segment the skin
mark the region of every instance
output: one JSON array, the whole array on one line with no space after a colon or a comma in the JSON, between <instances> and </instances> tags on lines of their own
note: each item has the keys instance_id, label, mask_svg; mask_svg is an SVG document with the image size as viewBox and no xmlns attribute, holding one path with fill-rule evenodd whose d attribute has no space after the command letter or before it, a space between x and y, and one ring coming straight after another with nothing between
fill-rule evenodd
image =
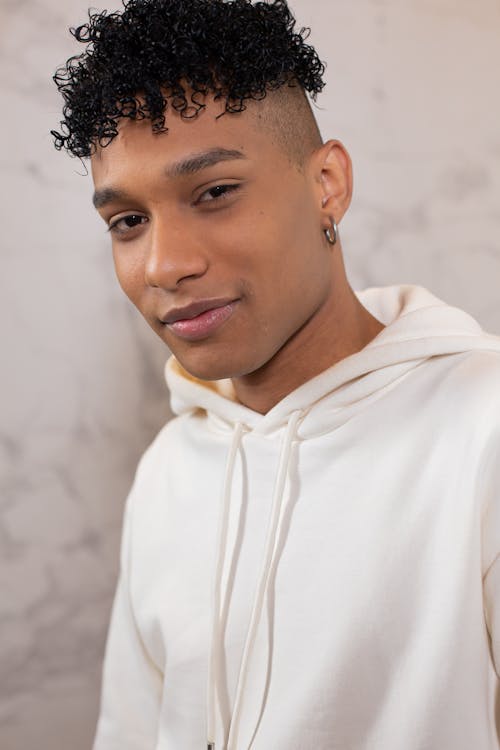
<instances>
[{"instance_id":1,"label":"skin","mask_svg":"<svg viewBox=\"0 0 500 750\"><path fill-rule=\"evenodd\" d=\"M250 102L246 112L219 117L224 105L209 99L205 110L194 120L182 120L176 112L168 112L168 133L153 134L149 121L121 120L118 135L106 148L98 148L90 161L101 217L110 225L115 267L120 286L188 373L205 381L231 377L238 401L263 415L296 388L345 357L360 350L385 327L360 304L346 278L340 240L332 247L324 235L333 215L339 224L352 199L352 171L350 157L341 142L332 139L309 150L299 165L262 124L275 104L271 93L263 102ZM215 331L199 341L185 341L159 319L171 310L202 299L237 299L232 315ZM173 173L172 166L201 153L220 148L241 152L243 158L224 159L201 169Z\"/></svg>"}]
</instances>

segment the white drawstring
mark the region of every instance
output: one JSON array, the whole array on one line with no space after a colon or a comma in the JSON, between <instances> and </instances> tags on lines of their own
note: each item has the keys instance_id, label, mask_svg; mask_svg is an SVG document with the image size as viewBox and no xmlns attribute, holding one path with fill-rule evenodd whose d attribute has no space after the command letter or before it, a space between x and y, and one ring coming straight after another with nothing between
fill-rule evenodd
<instances>
[{"instance_id":1,"label":"white drawstring","mask_svg":"<svg viewBox=\"0 0 500 750\"><path fill-rule=\"evenodd\" d=\"M237 750L236 745L244 694L258 627L261 617L265 595L274 565L282 515L283 498L292 444L302 412L296 411L290 417L282 446L273 496L263 559L255 595L240 668L233 711L226 750ZM220 629L222 576L226 553L232 483L236 458L244 428L241 423L236 423L226 467L220 514L217 535L217 554L214 574L212 624L208 670L207 701L207 750L216 750L216 716L217 688L219 684L218 668L221 662L220 651L222 646Z\"/></svg>"},{"instance_id":2,"label":"white drawstring","mask_svg":"<svg viewBox=\"0 0 500 750\"><path fill-rule=\"evenodd\" d=\"M221 646L220 627L220 619L222 575L226 551L231 491L235 462L243 431L243 425L238 422L235 426L230 451L227 460L216 541L216 561L214 573L212 605L212 625L208 669L207 698L207 744L208 750L215 750L216 716L216 687L219 683L217 672L220 661L219 655Z\"/></svg>"},{"instance_id":3,"label":"white drawstring","mask_svg":"<svg viewBox=\"0 0 500 750\"><path fill-rule=\"evenodd\" d=\"M288 464L297 424L301 416L301 411L296 411L290 417L283 443L275 485L263 560L243 653L236 693L227 746L227 750L237 750L236 746L239 723L247 678L258 627L261 617L264 599L273 567L280 525L279 524L283 502L284 490L288 472Z\"/></svg>"}]
</instances>

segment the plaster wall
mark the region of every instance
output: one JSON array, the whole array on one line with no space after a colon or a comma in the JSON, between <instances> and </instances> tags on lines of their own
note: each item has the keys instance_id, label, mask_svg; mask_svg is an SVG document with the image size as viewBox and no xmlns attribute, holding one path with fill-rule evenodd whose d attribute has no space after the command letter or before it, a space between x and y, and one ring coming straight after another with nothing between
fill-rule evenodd
<instances>
[{"instance_id":1,"label":"plaster wall","mask_svg":"<svg viewBox=\"0 0 500 750\"><path fill-rule=\"evenodd\" d=\"M101 660L117 570L122 508L139 456L170 413L162 371L167 352L129 303L115 281L107 235L90 205L91 182L78 162L54 151L48 130L58 124L60 103L50 79L54 68L77 50L65 29L83 20L87 5L83 0L0 0L0 249L0 333L2 341L0 451L0 745L3 750L89 750L98 708ZM352 155L357 183L353 205L341 227L347 271L353 288L407 282L422 284L444 299L471 312L489 331L500 334L500 6L496 0L294 0L292 6L301 24L313 27L311 40L327 64L327 87L315 107L324 137L340 137Z\"/></svg>"}]
</instances>

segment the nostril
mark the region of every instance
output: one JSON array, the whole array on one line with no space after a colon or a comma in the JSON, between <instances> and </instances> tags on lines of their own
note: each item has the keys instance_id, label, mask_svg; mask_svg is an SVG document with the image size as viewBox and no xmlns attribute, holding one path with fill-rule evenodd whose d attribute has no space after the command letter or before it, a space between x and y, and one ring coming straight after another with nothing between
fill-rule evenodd
<instances>
[{"instance_id":1,"label":"nostril","mask_svg":"<svg viewBox=\"0 0 500 750\"><path fill-rule=\"evenodd\" d=\"M168 290L174 290L185 281L200 278L206 272L206 268L200 269L195 272L189 272L185 269L170 268L172 269L163 268L159 270L155 268L152 272L149 268L145 275L146 284L153 288L160 288Z\"/></svg>"},{"instance_id":2,"label":"nostril","mask_svg":"<svg viewBox=\"0 0 500 750\"><path fill-rule=\"evenodd\" d=\"M198 278L204 275L208 268L208 261L201 249L195 248L188 251L185 247L170 247L163 245L150 248L145 265L145 281L150 287L174 290L185 280Z\"/></svg>"}]
</instances>

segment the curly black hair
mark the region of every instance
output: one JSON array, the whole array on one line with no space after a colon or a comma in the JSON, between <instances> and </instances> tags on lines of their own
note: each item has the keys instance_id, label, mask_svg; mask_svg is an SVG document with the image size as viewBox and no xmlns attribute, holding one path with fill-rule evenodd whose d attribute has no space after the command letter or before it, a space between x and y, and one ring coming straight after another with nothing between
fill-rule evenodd
<instances>
[{"instance_id":1,"label":"curly black hair","mask_svg":"<svg viewBox=\"0 0 500 750\"><path fill-rule=\"evenodd\" d=\"M165 131L165 113L169 105L186 118L195 117L204 106L203 99L209 93L225 100L225 112L242 112L245 108L245 99L264 99L267 93L284 85L299 85L315 99L324 86L322 78L325 68L313 47L305 43L310 29L295 30L295 20L285 0L252 3L250 0L123 0L124 10L120 12L88 12L89 22L69 30L76 40L87 45L83 54L72 56L52 77L64 99L61 133L52 129L56 150L65 149L72 155L82 158L91 156L97 144L105 147L117 134L117 122L120 118L151 119L153 131Z\"/></svg>"}]
</instances>

